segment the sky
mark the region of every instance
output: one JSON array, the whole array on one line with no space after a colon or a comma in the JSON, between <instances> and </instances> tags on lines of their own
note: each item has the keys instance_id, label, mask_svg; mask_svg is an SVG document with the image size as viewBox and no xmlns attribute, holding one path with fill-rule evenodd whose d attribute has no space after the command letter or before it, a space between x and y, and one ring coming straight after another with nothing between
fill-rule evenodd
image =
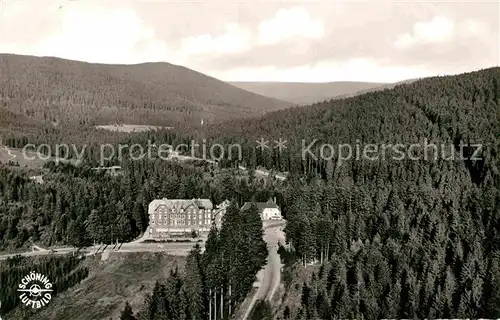
<instances>
[{"instance_id":1,"label":"sky","mask_svg":"<svg viewBox=\"0 0 500 320\"><path fill-rule=\"evenodd\" d=\"M205 1L159 0L73 0L0 0L0 53L58 57L89 62L116 64L132 64L146 62L167 62L184 66L226 81L272 81L317 82L346 81L390 82L436 75L456 74L500 65L500 58L500 4L496 1L408 1L402 2L379 0L372 1L326 0L306 1L272 0L254 1L218 0Z\"/></svg>"}]
</instances>

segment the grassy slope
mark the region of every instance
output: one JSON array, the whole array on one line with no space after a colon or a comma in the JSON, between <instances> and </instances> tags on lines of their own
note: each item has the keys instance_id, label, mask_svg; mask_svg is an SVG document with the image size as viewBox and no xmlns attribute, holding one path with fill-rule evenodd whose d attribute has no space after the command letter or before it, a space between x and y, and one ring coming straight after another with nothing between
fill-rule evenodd
<instances>
[{"instance_id":1,"label":"grassy slope","mask_svg":"<svg viewBox=\"0 0 500 320\"><path fill-rule=\"evenodd\" d=\"M38 154L27 150L23 153L23 151L19 149L9 148L5 148L3 144L0 144L0 164L7 165L11 161L15 163L18 163L20 168L40 169L47 162L44 160L47 156Z\"/></svg>"},{"instance_id":2,"label":"grassy slope","mask_svg":"<svg viewBox=\"0 0 500 320\"><path fill-rule=\"evenodd\" d=\"M113 253L106 260L102 260L100 255L88 258L85 262L89 267L90 276L81 283L54 298L47 307L37 312L31 319L36 320L42 319L67 320L99 320L118 319L126 301L130 303L136 313L143 305L145 294L151 293L156 280L168 277L169 273L177 266L182 271L185 261L183 256L171 256L159 253Z\"/></svg>"}]
</instances>

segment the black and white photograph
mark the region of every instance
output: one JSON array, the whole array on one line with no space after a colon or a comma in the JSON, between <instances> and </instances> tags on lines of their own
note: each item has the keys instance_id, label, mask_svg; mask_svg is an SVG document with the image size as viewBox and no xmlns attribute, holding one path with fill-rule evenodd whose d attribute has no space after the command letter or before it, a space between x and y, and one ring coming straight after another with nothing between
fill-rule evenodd
<instances>
[{"instance_id":1,"label":"black and white photograph","mask_svg":"<svg viewBox=\"0 0 500 320\"><path fill-rule=\"evenodd\" d=\"M0 320L253 320L500 319L500 1L491 0L0 0Z\"/></svg>"}]
</instances>

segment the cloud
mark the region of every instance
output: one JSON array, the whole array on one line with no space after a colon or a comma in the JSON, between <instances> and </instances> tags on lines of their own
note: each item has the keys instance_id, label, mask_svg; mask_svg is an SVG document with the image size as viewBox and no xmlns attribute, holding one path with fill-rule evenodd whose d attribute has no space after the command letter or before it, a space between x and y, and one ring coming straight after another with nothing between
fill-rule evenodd
<instances>
[{"instance_id":1,"label":"cloud","mask_svg":"<svg viewBox=\"0 0 500 320\"><path fill-rule=\"evenodd\" d=\"M181 50L188 55L224 54L237 53L246 51L251 49L252 34L250 30L240 27L238 24L232 23L226 25L225 32L217 35L205 34L186 38L182 40Z\"/></svg>"},{"instance_id":2,"label":"cloud","mask_svg":"<svg viewBox=\"0 0 500 320\"><path fill-rule=\"evenodd\" d=\"M26 45L6 42L0 47L0 51L7 52L15 48L19 48L16 53L44 56L55 56L70 59L104 63L138 63L146 61L163 61L174 58L170 53L166 42L156 37L154 29L145 25L143 20L131 9L123 8L108 8L89 1L66 3L56 11L52 11L54 17L57 21L50 33L45 35Z\"/></svg>"},{"instance_id":3,"label":"cloud","mask_svg":"<svg viewBox=\"0 0 500 320\"><path fill-rule=\"evenodd\" d=\"M48 6L47 3L39 1L30 2L26 1L13 1L3 0L0 5L0 48L8 45L18 47L33 43L40 40L40 36L48 34L54 31L58 24L56 12L58 6Z\"/></svg>"},{"instance_id":4,"label":"cloud","mask_svg":"<svg viewBox=\"0 0 500 320\"><path fill-rule=\"evenodd\" d=\"M168 58L168 47L166 42L155 38L155 33L154 29L147 27L136 13L129 9L110 9L94 5L88 5L84 1L61 9L65 11L61 20L61 29L55 34L43 40L39 45L40 51L48 55L62 55L68 58L95 62L118 63L137 63L145 60L156 61Z\"/></svg>"},{"instance_id":5,"label":"cloud","mask_svg":"<svg viewBox=\"0 0 500 320\"><path fill-rule=\"evenodd\" d=\"M378 78L411 78L431 70L433 74L464 72L500 64L498 3L402 2L391 1L361 2L342 1L298 2L226 1L139 1L101 0L67 1L55 0L33 1L3 0L3 29L0 25L0 52L56 56L64 58L106 63L136 63L152 61L163 61L182 65L210 75L242 80L249 79L283 79L294 81L322 79L329 81L341 78L363 80Z\"/></svg>"},{"instance_id":6,"label":"cloud","mask_svg":"<svg viewBox=\"0 0 500 320\"><path fill-rule=\"evenodd\" d=\"M315 20L311 18L308 11L299 7L295 7L288 9L280 9L273 18L261 22L258 27L258 34L259 44L264 45L271 45L292 39L297 41L301 41L301 38L306 39L318 39L323 37L325 33L323 22L320 20Z\"/></svg>"},{"instance_id":7,"label":"cloud","mask_svg":"<svg viewBox=\"0 0 500 320\"><path fill-rule=\"evenodd\" d=\"M316 16L323 12L324 28L325 32L322 38L301 38L295 37L275 44L255 46L249 51L233 55L205 57L190 62L200 70L230 70L230 74L237 78L242 79L234 70L240 70L251 77L255 77L248 70L253 68L265 71L268 78L270 70L275 70L279 79L285 70L295 70L327 61L344 64L355 59L369 59L379 65L394 66L400 70L408 69L407 77L402 73L401 79L421 76L413 70L431 70L436 74L449 74L465 72L498 65L500 56L499 45L498 15L494 14L497 5L488 3L478 4L433 4L405 4L386 6L368 4L358 5L346 4L337 6L334 13L336 18L327 15L325 5L308 7L307 11ZM382 69L369 68L363 73L355 73L360 81L372 77L371 70L378 72L387 72ZM302 81L302 78L288 78L292 81ZM389 72L388 78L393 78L394 70ZM336 74L331 74L331 79L337 79ZM370 16L365 16L365 12L371 12ZM289 75L299 75L293 72ZM377 14L382 10L383 14Z\"/></svg>"},{"instance_id":8,"label":"cloud","mask_svg":"<svg viewBox=\"0 0 500 320\"><path fill-rule=\"evenodd\" d=\"M476 19L470 18L466 18L459 26L458 34L464 38L474 38L488 41L488 37L491 33L489 29L487 24L482 21Z\"/></svg>"},{"instance_id":9,"label":"cloud","mask_svg":"<svg viewBox=\"0 0 500 320\"><path fill-rule=\"evenodd\" d=\"M395 43L396 46L402 48L407 48L419 44L448 42L453 36L454 28L455 26L453 21L444 16L438 16L429 21L419 22L414 24L412 32L406 33L399 35Z\"/></svg>"},{"instance_id":10,"label":"cloud","mask_svg":"<svg viewBox=\"0 0 500 320\"><path fill-rule=\"evenodd\" d=\"M451 72L460 73L498 65L500 61L499 42L498 17L496 22L491 20L487 23L479 19L465 16L455 20L441 16L436 16L428 21L419 21L414 24L411 32L399 35L393 45L395 49L391 55L392 61L397 61L404 64L414 64L418 61L440 73Z\"/></svg>"}]
</instances>

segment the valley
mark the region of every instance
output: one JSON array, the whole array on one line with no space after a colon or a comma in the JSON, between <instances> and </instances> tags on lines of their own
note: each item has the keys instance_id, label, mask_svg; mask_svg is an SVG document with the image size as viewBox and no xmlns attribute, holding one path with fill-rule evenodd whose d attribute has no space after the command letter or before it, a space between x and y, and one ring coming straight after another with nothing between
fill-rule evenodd
<instances>
[{"instance_id":1,"label":"valley","mask_svg":"<svg viewBox=\"0 0 500 320\"><path fill-rule=\"evenodd\" d=\"M230 82L235 86L251 92L257 93L266 96L290 102L296 105L308 105L333 99L337 97L348 96L354 95L358 93L363 93L379 89L387 85L383 83L357 82L342 82L320 83L302 83L280 82Z\"/></svg>"}]
</instances>

